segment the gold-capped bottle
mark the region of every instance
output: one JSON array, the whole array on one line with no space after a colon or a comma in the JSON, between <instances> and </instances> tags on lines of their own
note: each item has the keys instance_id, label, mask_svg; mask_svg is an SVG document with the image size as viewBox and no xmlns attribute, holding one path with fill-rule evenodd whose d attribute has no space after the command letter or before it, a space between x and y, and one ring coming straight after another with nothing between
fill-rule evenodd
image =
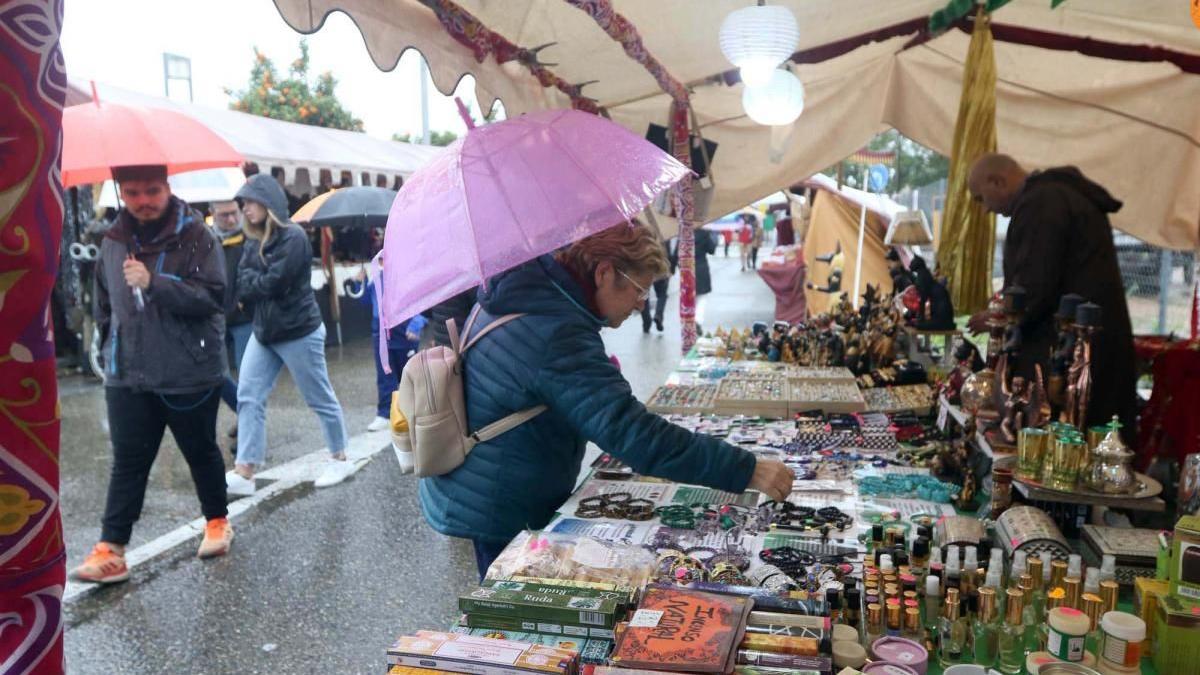
<instances>
[{"instance_id":1,"label":"gold-capped bottle","mask_svg":"<svg viewBox=\"0 0 1200 675\"><path fill-rule=\"evenodd\" d=\"M942 617L939 626L939 660L943 668L956 664L965 662L969 628L960 613L960 607L959 588L947 588L945 595L945 603Z\"/></svg>"},{"instance_id":2,"label":"gold-capped bottle","mask_svg":"<svg viewBox=\"0 0 1200 675\"><path fill-rule=\"evenodd\" d=\"M1006 592L1006 619L999 629L999 644L998 669L1007 675L1019 675L1024 671L1026 658L1025 645L1025 632L1023 623L1024 593L1019 589L1010 588Z\"/></svg>"},{"instance_id":3,"label":"gold-capped bottle","mask_svg":"<svg viewBox=\"0 0 1200 675\"><path fill-rule=\"evenodd\" d=\"M973 648L974 664L986 667L991 667L995 665L998 657L999 645L999 631L1000 625L997 604L996 588L984 587L978 591L978 616L974 623L973 630Z\"/></svg>"}]
</instances>

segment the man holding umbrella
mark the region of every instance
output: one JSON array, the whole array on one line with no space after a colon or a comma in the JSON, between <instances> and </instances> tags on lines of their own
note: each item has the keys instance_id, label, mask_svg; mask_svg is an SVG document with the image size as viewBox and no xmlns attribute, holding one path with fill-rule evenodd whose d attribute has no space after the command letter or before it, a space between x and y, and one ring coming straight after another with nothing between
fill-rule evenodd
<instances>
[{"instance_id":1,"label":"man holding umbrella","mask_svg":"<svg viewBox=\"0 0 1200 675\"><path fill-rule=\"evenodd\" d=\"M165 430L169 428L188 463L207 524L198 555L201 559L226 554L234 534L227 520L224 465L215 436L219 391L226 371L223 309L225 273L221 246L199 215L171 193L165 165L113 167L112 174L124 204L112 229L105 235L96 267L94 316L102 337L101 351L105 376L105 390L113 460L100 541L71 576L77 580L104 583L124 581L129 576L123 552L142 509L148 477Z\"/></svg>"}]
</instances>

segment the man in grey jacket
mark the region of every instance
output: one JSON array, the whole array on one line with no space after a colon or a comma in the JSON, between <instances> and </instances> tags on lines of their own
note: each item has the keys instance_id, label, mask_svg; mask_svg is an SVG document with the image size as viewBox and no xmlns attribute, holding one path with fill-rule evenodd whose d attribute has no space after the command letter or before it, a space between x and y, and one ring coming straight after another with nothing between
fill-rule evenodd
<instances>
[{"instance_id":1,"label":"man in grey jacket","mask_svg":"<svg viewBox=\"0 0 1200 675\"><path fill-rule=\"evenodd\" d=\"M226 554L233 534L227 519L224 465L214 434L220 387L226 372L223 307L225 276L222 248L197 213L171 194L164 166L114 167L113 174L125 204L103 241L95 273L94 316L101 333L107 409L113 460L100 541L71 576L77 580L111 584L129 577L123 551L141 511L148 477L165 430L169 427L189 466L207 525L198 556L204 558Z\"/></svg>"}]
</instances>

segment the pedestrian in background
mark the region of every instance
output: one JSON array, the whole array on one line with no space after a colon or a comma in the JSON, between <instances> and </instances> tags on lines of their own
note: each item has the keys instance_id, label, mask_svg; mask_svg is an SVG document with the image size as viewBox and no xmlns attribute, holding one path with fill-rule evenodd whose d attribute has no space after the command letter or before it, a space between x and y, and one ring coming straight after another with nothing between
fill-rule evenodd
<instances>
[{"instance_id":1,"label":"pedestrian in background","mask_svg":"<svg viewBox=\"0 0 1200 675\"><path fill-rule=\"evenodd\" d=\"M381 431L390 428L391 397L398 387L400 376L409 358L419 349L420 337L427 321L424 316L418 314L387 331L386 350L390 372L385 372L380 345L380 313L375 284L380 284L378 291L382 292L382 277L373 283L364 272L359 279L365 284L364 299L371 307L372 352L374 356L376 374L377 400L376 416L368 426L367 431L372 432ZM384 263L381 254L378 258L381 270Z\"/></svg>"},{"instance_id":2,"label":"pedestrian in background","mask_svg":"<svg viewBox=\"0 0 1200 675\"><path fill-rule=\"evenodd\" d=\"M214 233L221 242L225 265L225 283L224 310L226 331L225 336L226 353L231 357L231 372L239 370L242 357L252 331L252 312L242 305L237 296L237 274L246 239L242 226L242 215L236 200L211 202L210 208ZM237 415L237 384L231 375L226 375L221 390L221 399ZM226 434L231 438L237 438L237 422L236 418ZM231 449L236 455L236 444Z\"/></svg>"},{"instance_id":3,"label":"pedestrian in background","mask_svg":"<svg viewBox=\"0 0 1200 675\"><path fill-rule=\"evenodd\" d=\"M346 458L347 437L342 409L330 382L325 359L326 330L311 287L312 248L304 231L288 219L286 194L274 178L261 174L251 177L236 194L242 205L247 242L239 268L239 299L254 306L253 331L242 360L238 386L239 431L235 469L225 475L230 493L243 495L254 493L254 473L265 463L266 451L265 411L268 398L284 365L288 368L307 405L318 415L331 460L314 483L317 488L341 483L361 465Z\"/></svg>"},{"instance_id":4,"label":"pedestrian in background","mask_svg":"<svg viewBox=\"0 0 1200 675\"><path fill-rule=\"evenodd\" d=\"M757 224L757 219L751 216L750 224L751 230L750 269L756 269L758 252L764 241L764 233L762 228Z\"/></svg>"},{"instance_id":5,"label":"pedestrian in background","mask_svg":"<svg viewBox=\"0 0 1200 675\"><path fill-rule=\"evenodd\" d=\"M653 287L655 299L655 306L653 314L653 324L661 334L664 330L663 322L665 313L665 306L667 301L670 279L669 275L653 281ZM649 333L651 324L650 300L648 297L641 310L643 333ZM670 260L672 256L670 242L664 240L662 244L666 258Z\"/></svg>"},{"instance_id":6,"label":"pedestrian in background","mask_svg":"<svg viewBox=\"0 0 1200 675\"><path fill-rule=\"evenodd\" d=\"M754 233L752 225L753 217L743 213L740 217L742 225L738 233L738 237L741 259L741 271L745 271L748 268L750 260L750 252L753 242Z\"/></svg>"},{"instance_id":7,"label":"pedestrian in background","mask_svg":"<svg viewBox=\"0 0 1200 675\"><path fill-rule=\"evenodd\" d=\"M724 255L727 259L729 256L729 248L734 236L734 233L732 229L722 229L721 234L724 246Z\"/></svg>"},{"instance_id":8,"label":"pedestrian in background","mask_svg":"<svg viewBox=\"0 0 1200 675\"><path fill-rule=\"evenodd\" d=\"M113 172L124 205L103 240L95 271L94 317L102 338L101 352L105 376L105 395L113 458L100 540L71 577L84 582L115 583L130 577L124 554L134 524L141 515L148 477L167 427L188 463L207 525L197 556L207 558L227 553L234 533L227 520L224 466L215 430L221 384L226 372L223 308L225 277L222 249L200 215L171 193L164 166L114 167Z\"/></svg>"}]
</instances>

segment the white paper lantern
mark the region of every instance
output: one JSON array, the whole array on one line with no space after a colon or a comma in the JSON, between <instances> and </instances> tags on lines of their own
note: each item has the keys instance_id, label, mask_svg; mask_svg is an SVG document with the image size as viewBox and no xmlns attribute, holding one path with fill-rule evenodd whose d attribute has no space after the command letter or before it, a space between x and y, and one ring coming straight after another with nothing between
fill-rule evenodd
<instances>
[{"instance_id":1,"label":"white paper lantern","mask_svg":"<svg viewBox=\"0 0 1200 675\"><path fill-rule=\"evenodd\" d=\"M804 109L804 88L800 80L790 71L783 69L776 69L771 75L767 84L757 87L746 86L743 91L742 100L744 110L751 119L759 124L775 126L788 125L795 121Z\"/></svg>"},{"instance_id":2,"label":"white paper lantern","mask_svg":"<svg viewBox=\"0 0 1200 675\"><path fill-rule=\"evenodd\" d=\"M720 48L728 60L739 68L743 82L751 86L764 86L771 77L774 70L794 53L799 41L799 31L795 17L788 8L775 5L757 5L736 10L728 15L720 28L719 37Z\"/></svg>"}]
</instances>

